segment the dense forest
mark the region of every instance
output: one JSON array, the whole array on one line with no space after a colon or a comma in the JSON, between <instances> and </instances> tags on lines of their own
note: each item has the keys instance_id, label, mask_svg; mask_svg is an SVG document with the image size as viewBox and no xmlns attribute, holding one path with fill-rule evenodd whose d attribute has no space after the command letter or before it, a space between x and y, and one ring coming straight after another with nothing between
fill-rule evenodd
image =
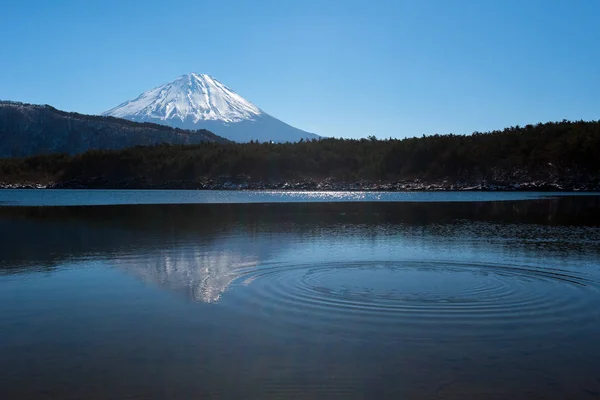
<instances>
[{"instance_id":1,"label":"dense forest","mask_svg":"<svg viewBox=\"0 0 600 400\"><path fill-rule=\"evenodd\" d=\"M319 181L329 178L341 182L371 181L392 182L407 180L465 182L522 182L533 180L543 180L549 182L580 182L597 185L600 172L600 121L564 121L512 127L499 131L466 135L434 135L415 138L380 140L374 137L359 140L343 139L327 139L289 143L203 143L192 145L173 145L141 146L118 150L94 150L76 155L59 154L19 158L0 159L0 181L6 184L18 182L54 183L78 181L85 183L94 181L98 187L122 187L124 182L137 181L141 187L160 187L167 182L186 182L190 185L215 179L252 182Z\"/></svg>"}]
</instances>

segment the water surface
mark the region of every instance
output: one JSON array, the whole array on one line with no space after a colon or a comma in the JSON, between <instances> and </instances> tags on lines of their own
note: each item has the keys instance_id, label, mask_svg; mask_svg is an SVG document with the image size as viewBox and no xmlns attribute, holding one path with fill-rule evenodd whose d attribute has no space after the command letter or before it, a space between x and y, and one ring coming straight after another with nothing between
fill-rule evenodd
<instances>
[{"instance_id":1,"label":"water surface","mask_svg":"<svg viewBox=\"0 0 600 400\"><path fill-rule=\"evenodd\" d=\"M592 398L600 396L600 233L599 198L594 196L538 198L496 201L206 204L22 207L0 207L0 355L0 398L119 399L260 398Z\"/></svg>"},{"instance_id":2,"label":"water surface","mask_svg":"<svg viewBox=\"0 0 600 400\"><path fill-rule=\"evenodd\" d=\"M430 192L358 192L266 190L262 191L206 190L92 190L12 189L0 190L0 206L70 206L93 205L189 204L283 203L330 202L449 202L522 200L564 196L587 196L596 194L587 192Z\"/></svg>"}]
</instances>

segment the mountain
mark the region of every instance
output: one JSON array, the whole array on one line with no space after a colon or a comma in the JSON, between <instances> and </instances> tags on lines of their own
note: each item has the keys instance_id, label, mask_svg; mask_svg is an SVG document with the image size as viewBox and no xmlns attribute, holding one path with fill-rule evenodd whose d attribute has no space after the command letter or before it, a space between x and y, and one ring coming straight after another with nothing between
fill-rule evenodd
<instances>
[{"instance_id":1,"label":"mountain","mask_svg":"<svg viewBox=\"0 0 600 400\"><path fill-rule=\"evenodd\" d=\"M85 115L61 111L47 105L35 105L16 102L0 101L0 157L17 157L47 153L65 153L74 154L93 149L118 149L140 145L151 145L164 143L175 144L195 144L203 142L228 142L205 129L193 132L149 123L142 124L112 117Z\"/></svg>"},{"instance_id":2,"label":"mountain","mask_svg":"<svg viewBox=\"0 0 600 400\"><path fill-rule=\"evenodd\" d=\"M180 77L173 81L145 92L133 100L125 102L102 114L140 122L151 122L184 129L207 129L223 137L238 142L260 141L293 142L303 139L319 139L318 135L300 130L289 125L266 113L209 75L192 73Z\"/></svg>"}]
</instances>

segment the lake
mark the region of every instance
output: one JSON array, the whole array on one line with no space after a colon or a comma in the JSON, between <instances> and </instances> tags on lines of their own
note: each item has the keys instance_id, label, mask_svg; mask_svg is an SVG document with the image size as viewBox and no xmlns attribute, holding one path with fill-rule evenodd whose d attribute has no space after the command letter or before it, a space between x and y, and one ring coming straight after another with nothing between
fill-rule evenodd
<instances>
[{"instance_id":1,"label":"lake","mask_svg":"<svg viewBox=\"0 0 600 400\"><path fill-rule=\"evenodd\" d=\"M0 399L105 399L276 398L531 399L600 398L600 196L545 193L391 193L1 190L0 199Z\"/></svg>"},{"instance_id":2,"label":"lake","mask_svg":"<svg viewBox=\"0 0 600 400\"><path fill-rule=\"evenodd\" d=\"M446 191L432 192L352 192L314 191L310 192L273 190L253 191L241 191L227 190L223 191L199 190L74 190L28 189L0 189L0 206L70 206L93 205L188 204L279 203L334 202L457 202L522 200L566 196L594 196L598 194L590 192L569 193L559 192L450 192Z\"/></svg>"}]
</instances>

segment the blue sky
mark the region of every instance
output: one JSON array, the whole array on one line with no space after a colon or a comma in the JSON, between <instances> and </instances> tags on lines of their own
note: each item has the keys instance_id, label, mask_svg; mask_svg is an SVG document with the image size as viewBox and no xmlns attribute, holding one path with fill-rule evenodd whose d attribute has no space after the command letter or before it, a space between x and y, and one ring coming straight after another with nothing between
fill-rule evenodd
<instances>
[{"instance_id":1,"label":"blue sky","mask_svg":"<svg viewBox=\"0 0 600 400\"><path fill-rule=\"evenodd\" d=\"M600 120L600 0L491 0L337 1L333 0L221 1L111 1L34 1L4 3L0 19L0 99L50 104L63 110L98 114L151 88L189 72L210 74L267 112L299 128L327 136L362 137L373 134L379 137L401 137L437 133L468 133L560 119Z\"/></svg>"}]
</instances>

